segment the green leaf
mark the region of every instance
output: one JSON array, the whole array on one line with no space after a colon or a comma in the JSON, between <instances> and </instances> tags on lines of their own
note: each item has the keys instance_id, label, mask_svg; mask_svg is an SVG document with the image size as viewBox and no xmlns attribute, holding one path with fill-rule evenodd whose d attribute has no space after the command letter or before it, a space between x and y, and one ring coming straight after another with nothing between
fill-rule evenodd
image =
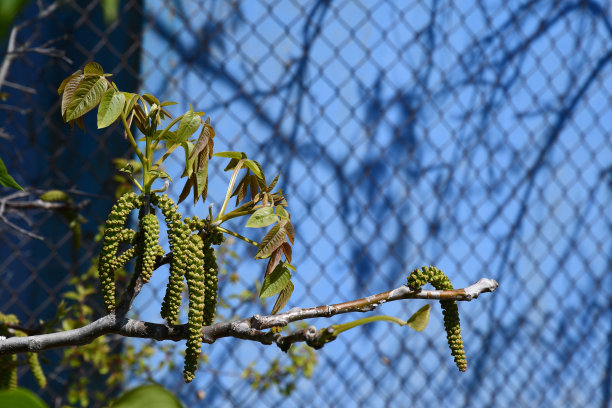
<instances>
[{"instance_id":1,"label":"green leaf","mask_svg":"<svg viewBox=\"0 0 612 408\"><path fill-rule=\"evenodd\" d=\"M191 152L193 151L194 145L192 142L186 141L181 144L184 150L185 156L185 167L184 171L180 177L190 177L194 169L194 164L197 157L192 157ZM168 141L166 145L168 149Z\"/></svg>"},{"instance_id":2,"label":"green leaf","mask_svg":"<svg viewBox=\"0 0 612 408\"><path fill-rule=\"evenodd\" d=\"M159 106L160 104L159 100L154 96L150 94L144 93L146 94L142 94L142 98L151 106L154 105L154 104Z\"/></svg>"},{"instance_id":3,"label":"green leaf","mask_svg":"<svg viewBox=\"0 0 612 408\"><path fill-rule=\"evenodd\" d=\"M291 280L291 273L288 268L285 267L283 263L277 265L275 269L264 279L259 296L261 298L266 298L274 295L278 293L284 289Z\"/></svg>"},{"instance_id":4,"label":"green leaf","mask_svg":"<svg viewBox=\"0 0 612 408\"><path fill-rule=\"evenodd\" d=\"M214 156L219 157L230 158L239 160L243 158L246 158L246 154L242 152L228 151L222 151L224 152L219 152L214 154Z\"/></svg>"},{"instance_id":5,"label":"green leaf","mask_svg":"<svg viewBox=\"0 0 612 408\"><path fill-rule=\"evenodd\" d=\"M121 114L123 110L125 102L125 95L120 92L115 92L115 89L109 88L103 95L98 108L97 123L98 130L99 129L107 127L116 121Z\"/></svg>"},{"instance_id":6,"label":"green leaf","mask_svg":"<svg viewBox=\"0 0 612 408\"><path fill-rule=\"evenodd\" d=\"M182 405L175 395L166 389L158 385L144 385L131 390L125 393L115 400L111 407L116 408L138 408L142 407L153 408L182 408Z\"/></svg>"},{"instance_id":7,"label":"green leaf","mask_svg":"<svg viewBox=\"0 0 612 408\"><path fill-rule=\"evenodd\" d=\"M63 80L58 89L58 95L60 95L63 93L67 83L75 77L81 76L82 72L79 70L76 71L76 72L72 74L68 77Z\"/></svg>"},{"instance_id":8,"label":"green leaf","mask_svg":"<svg viewBox=\"0 0 612 408\"><path fill-rule=\"evenodd\" d=\"M274 213L274 209L271 207L263 207L254 212L250 217L247 222L245 227L253 228L257 228L266 227L273 224L278 221L278 217Z\"/></svg>"},{"instance_id":9,"label":"green leaf","mask_svg":"<svg viewBox=\"0 0 612 408\"><path fill-rule=\"evenodd\" d=\"M260 180L265 180L261 166L257 162L253 160L248 159L244 161L244 165L248 167Z\"/></svg>"},{"instance_id":10,"label":"green leaf","mask_svg":"<svg viewBox=\"0 0 612 408\"><path fill-rule=\"evenodd\" d=\"M74 120L82 116L96 106L100 101L108 86L107 80L103 76L99 76L87 76L79 83L72 99L66 110L66 121Z\"/></svg>"},{"instance_id":11,"label":"green leaf","mask_svg":"<svg viewBox=\"0 0 612 408\"><path fill-rule=\"evenodd\" d=\"M181 143L187 141L199 127L201 123L201 118L190 109L183 117L179 123L178 128L176 132L176 143Z\"/></svg>"},{"instance_id":12,"label":"green leaf","mask_svg":"<svg viewBox=\"0 0 612 408\"><path fill-rule=\"evenodd\" d=\"M85 74L89 74L100 75L100 76L104 75L104 71L101 65L95 62L89 62L84 68L84 72Z\"/></svg>"},{"instance_id":13,"label":"green leaf","mask_svg":"<svg viewBox=\"0 0 612 408\"><path fill-rule=\"evenodd\" d=\"M289 300L291 296L294 289L293 283L290 280L280 293L273 307L271 314L276 314L285 307Z\"/></svg>"},{"instance_id":14,"label":"green leaf","mask_svg":"<svg viewBox=\"0 0 612 408\"><path fill-rule=\"evenodd\" d=\"M285 210L283 206L279 205L275 207L276 211L276 215L277 215L283 219L287 220L291 220L290 219L289 213Z\"/></svg>"},{"instance_id":15,"label":"green leaf","mask_svg":"<svg viewBox=\"0 0 612 408\"><path fill-rule=\"evenodd\" d=\"M408 326L417 331L423 331L427 326L429 321L431 305L427 304L421 308L410 317L406 323Z\"/></svg>"},{"instance_id":16,"label":"green leaf","mask_svg":"<svg viewBox=\"0 0 612 408\"><path fill-rule=\"evenodd\" d=\"M59 190L50 190L40 195L40 200L47 202L72 202L72 198L66 192Z\"/></svg>"},{"instance_id":17,"label":"green leaf","mask_svg":"<svg viewBox=\"0 0 612 408\"><path fill-rule=\"evenodd\" d=\"M255 255L255 259L264 259L270 256L274 250L278 248L285 241L286 237L286 230L277 223L266 235L261 242Z\"/></svg>"},{"instance_id":18,"label":"green leaf","mask_svg":"<svg viewBox=\"0 0 612 408\"><path fill-rule=\"evenodd\" d=\"M161 102L160 106L163 107L168 106L175 105L179 104L177 102L167 101L163 101L165 102Z\"/></svg>"},{"instance_id":19,"label":"green leaf","mask_svg":"<svg viewBox=\"0 0 612 408\"><path fill-rule=\"evenodd\" d=\"M68 78L66 83L62 82L58 91L62 90L60 91L64 94L62 95L61 110L62 116L67 123L66 114L67 109L71 102L74 96L76 90L83 79L85 75L79 74L74 74Z\"/></svg>"},{"instance_id":20,"label":"green leaf","mask_svg":"<svg viewBox=\"0 0 612 408\"><path fill-rule=\"evenodd\" d=\"M121 92L124 96L125 98L124 113L127 117L133 108L136 103L138 99L138 94L131 93L127 92Z\"/></svg>"},{"instance_id":21,"label":"green leaf","mask_svg":"<svg viewBox=\"0 0 612 408\"><path fill-rule=\"evenodd\" d=\"M25 388L19 388L12 390L0 390L0 406L4 407L19 408L49 408L37 395Z\"/></svg>"},{"instance_id":22,"label":"green leaf","mask_svg":"<svg viewBox=\"0 0 612 408\"><path fill-rule=\"evenodd\" d=\"M4 163L0 157L0 184L6 187L8 187L23 191L23 189L13 178L8 172L8 171Z\"/></svg>"}]
</instances>

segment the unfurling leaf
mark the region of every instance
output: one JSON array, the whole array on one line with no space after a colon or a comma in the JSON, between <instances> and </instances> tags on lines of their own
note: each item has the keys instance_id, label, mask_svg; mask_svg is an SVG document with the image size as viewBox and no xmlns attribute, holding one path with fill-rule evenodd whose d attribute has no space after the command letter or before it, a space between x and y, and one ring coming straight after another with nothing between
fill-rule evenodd
<instances>
[{"instance_id":1,"label":"unfurling leaf","mask_svg":"<svg viewBox=\"0 0 612 408\"><path fill-rule=\"evenodd\" d=\"M274 250L281 246L286 239L286 230L277 223L266 235L262 240L255 255L255 259L264 259L270 256Z\"/></svg>"},{"instance_id":2,"label":"unfurling leaf","mask_svg":"<svg viewBox=\"0 0 612 408\"><path fill-rule=\"evenodd\" d=\"M8 172L8 171L4 163L0 157L0 184L3 186L12 188L23 191L23 189L13 178Z\"/></svg>"},{"instance_id":3,"label":"unfurling leaf","mask_svg":"<svg viewBox=\"0 0 612 408\"><path fill-rule=\"evenodd\" d=\"M64 92L66 85L76 77L82 77L82 73L81 70L78 70L72 74L68 77L63 80L58 89L58 95L60 95Z\"/></svg>"},{"instance_id":4,"label":"unfurling leaf","mask_svg":"<svg viewBox=\"0 0 612 408\"><path fill-rule=\"evenodd\" d=\"M429 320L431 305L427 304L421 308L410 317L406 323L408 326L417 331L423 331L427 327Z\"/></svg>"},{"instance_id":5,"label":"unfurling leaf","mask_svg":"<svg viewBox=\"0 0 612 408\"><path fill-rule=\"evenodd\" d=\"M245 227L253 228L257 228L266 227L273 224L278 221L278 217L274 213L274 209L271 207L263 207L254 212L250 217L247 222Z\"/></svg>"},{"instance_id":6,"label":"unfurling leaf","mask_svg":"<svg viewBox=\"0 0 612 408\"><path fill-rule=\"evenodd\" d=\"M282 250L283 249L279 248L273 252L269 259L264 276L264 279L269 276L279 263L281 261L282 255Z\"/></svg>"},{"instance_id":7,"label":"unfurling leaf","mask_svg":"<svg viewBox=\"0 0 612 408\"><path fill-rule=\"evenodd\" d=\"M290 219L289 213L280 205L275 206L276 214L277 215L283 219L287 220L291 220Z\"/></svg>"},{"instance_id":8,"label":"unfurling leaf","mask_svg":"<svg viewBox=\"0 0 612 408\"><path fill-rule=\"evenodd\" d=\"M66 109L66 121L75 120L94 108L100 101L108 86L108 83L105 77L96 75L86 75L80 82L77 87L70 103ZM67 83L66 88L71 84L72 83ZM66 94L66 89L64 91Z\"/></svg>"},{"instance_id":9,"label":"unfurling leaf","mask_svg":"<svg viewBox=\"0 0 612 408\"><path fill-rule=\"evenodd\" d=\"M75 92L80 83L85 76L78 71L72 75L62 82L58 91L59 93L63 93L62 97L61 108L62 117L65 121L69 121L66 118L66 111L72 100Z\"/></svg>"},{"instance_id":10,"label":"unfurling leaf","mask_svg":"<svg viewBox=\"0 0 612 408\"><path fill-rule=\"evenodd\" d=\"M294 289L293 283L290 280L280 293L273 307L271 314L276 314L285 307L289 300L291 296Z\"/></svg>"},{"instance_id":11,"label":"unfurling leaf","mask_svg":"<svg viewBox=\"0 0 612 408\"><path fill-rule=\"evenodd\" d=\"M201 119L191 108L183 117L179 123L178 128L176 132L176 142L181 143L187 141L199 127L201 123Z\"/></svg>"},{"instance_id":12,"label":"unfurling leaf","mask_svg":"<svg viewBox=\"0 0 612 408\"><path fill-rule=\"evenodd\" d=\"M291 273L289 269L282 263L277 265L275 269L264 279L259 296L261 298L266 298L274 295L278 293L285 288L291 279Z\"/></svg>"},{"instance_id":13,"label":"unfurling leaf","mask_svg":"<svg viewBox=\"0 0 612 408\"><path fill-rule=\"evenodd\" d=\"M219 157L230 158L239 160L243 158L246 158L246 154L241 152L227 151L222 151L224 152L219 152L214 154L214 156Z\"/></svg>"},{"instance_id":14,"label":"unfurling leaf","mask_svg":"<svg viewBox=\"0 0 612 408\"><path fill-rule=\"evenodd\" d=\"M125 102L125 95L120 92L116 92L114 89L110 88L103 95L98 108L97 123L98 129L104 128L114 123L121 114L123 110Z\"/></svg>"},{"instance_id":15,"label":"unfurling leaf","mask_svg":"<svg viewBox=\"0 0 612 408\"><path fill-rule=\"evenodd\" d=\"M89 74L100 75L100 76L104 75L104 71L101 65L95 62L89 62L84 68L84 72L85 74Z\"/></svg>"},{"instance_id":16,"label":"unfurling leaf","mask_svg":"<svg viewBox=\"0 0 612 408\"><path fill-rule=\"evenodd\" d=\"M151 106L154 105L154 104L159 106L160 104L159 100L154 96L150 94L144 93L146 94L142 94L142 98Z\"/></svg>"},{"instance_id":17,"label":"unfurling leaf","mask_svg":"<svg viewBox=\"0 0 612 408\"><path fill-rule=\"evenodd\" d=\"M258 162L248 159L244 161L244 165L250 169L257 177L265 183L265 180L262 169Z\"/></svg>"}]
</instances>

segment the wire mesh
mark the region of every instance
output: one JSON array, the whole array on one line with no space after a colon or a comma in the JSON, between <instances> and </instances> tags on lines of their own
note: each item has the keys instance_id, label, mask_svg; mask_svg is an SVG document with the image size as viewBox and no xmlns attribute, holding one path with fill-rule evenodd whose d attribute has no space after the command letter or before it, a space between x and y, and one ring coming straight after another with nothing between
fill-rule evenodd
<instances>
[{"instance_id":1,"label":"wire mesh","mask_svg":"<svg viewBox=\"0 0 612 408\"><path fill-rule=\"evenodd\" d=\"M52 39L70 60L23 52L15 57L7 79L36 89L36 95L16 92L10 108L3 106L1 156L20 184L40 188L74 188L97 196L85 211L83 247L71 250L71 233L53 213L29 214L31 230L46 237L41 243L2 226L0 297L4 308L28 323L51 316L69 277L87 268L98 247L92 238L113 201L111 158L127 154L116 127L100 133L90 122L86 136L61 124L56 88L62 78L91 60L100 61L122 89L147 92L207 111L217 132L216 150L241 150L262 163L267 174L280 173L298 235L294 251L296 289L288 307L328 304L359 297L400 286L412 268L430 263L444 270L458 288L485 276L499 280L500 288L493 294L460 305L469 372L457 373L445 342L439 306L433 302L432 322L422 335L380 323L351 331L316 352L317 363L312 378L299 377L288 397L275 386L265 391L254 389L243 373L251 365L265 372L273 359L289 365L289 357L270 347L225 338L205 348L208 360L191 385L182 384L181 372L158 372L153 379L171 387L189 407L202 401L215 406L393 406L609 406L612 377L612 286L611 275L612 103L612 6L606 2L448 2L428 1L378 2L340 1L204 1L130 0L121 2L118 19L104 24L99 2L69 2L22 31L18 44L40 44ZM239 260L228 258L225 266L239 281L221 283L223 297L253 289L265 266L251 260L253 252L234 243ZM159 272L135 304L137 315L155 321L166 278ZM66 384L74 378L57 372L43 396L61 406ZM270 310L254 302L229 301L226 316L246 316ZM227 177L218 162L212 175L209 201L220 205ZM384 305L376 312L407 317L422 304L407 302ZM180 178L179 158L167 169L175 181ZM352 318L312 321L318 328ZM205 214L207 205L200 204L183 212ZM21 20L36 16L38 4L32 4ZM182 182L172 184L170 194L178 196ZM126 387L145 380L135 374Z\"/></svg>"}]
</instances>

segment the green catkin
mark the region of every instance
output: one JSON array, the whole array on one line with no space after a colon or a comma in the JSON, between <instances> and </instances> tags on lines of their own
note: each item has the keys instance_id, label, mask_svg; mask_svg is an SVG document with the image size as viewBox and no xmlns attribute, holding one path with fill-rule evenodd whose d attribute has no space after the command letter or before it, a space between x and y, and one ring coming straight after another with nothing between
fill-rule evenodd
<instances>
[{"instance_id":1,"label":"green catkin","mask_svg":"<svg viewBox=\"0 0 612 408\"><path fill-rule=\"evenodd\" d=\"M154 267L156 258L159 253L159 226L157 218L154 214L148 214L143 217L141 221L141 230L144 236L142 244L140 244L138 249L139 255L136 262L136 273L140 275L143 282L146 283L150 281Z\"/></svg>"},{"instance_id":2,"label":"green catkin","mask_svg":"<svg viewBox=\"0 0 612 408\"><path fill-rule=\"evenodd\" d=\"M26 353L27 357L27 362L32 373L36 381L40 388L45 388L47 383L46 378L41 366L38 358L38 354L33 352Z\"/></svg>"},{"instance_id":3,"label":"green catkin","mask_svg":"<svg viewBox=\"0 0 612 408\"><path fill-rule=\"evenodd\" d=\"M467 371L467 363L461 333L458 309L456 301L448 300L441 300L440 302L443 313L445 329L449 346L455 362L460 371ZM431 283L434 288L438 290L452 290L453 288L451 281L442 271L432 266L425 266L420 269L415 269L408 278L408 286L414 290L418 290L427 283Z\"/></svg>"},{"instance_id":4,"label":"green catkin","mask_svg":"<svg viewBox=\"0 0 612 408\"><path fill-rule=\"evenodd\" d=\"M203 262L203 242L199 235L196 234L189 237L188 244L185 251L190 262L187 267L186 275L189 297L188 330L187 346L185 355L184 378L187 383L193 380L194 374L198 367L198 363L201 352L201 348L202 336L201 332L203 324L205 302L204 301L204 291L205 293Z\"/></svg>"},{"instance_id":5,"label":"green catkin","mask_svg":"<svg viewBox=\"0 0 612 408\"><path fill-rule=\"evenodd\" d=\"M136 208L142 204L142 198L138 196L135 193L131 192L123 195L112 208L105 225L104 234L99 260L98 269L103 298L107 312L111 312L115 307L115 282L114 271L116 253L120 242L128 238L132 239L131 234L123 228L129 214Z\"/></svg>"},{"instance_id":6,"label":"green catkin","mask_svg":"<svg viewBox=\"0 0 612 408\"><path fill-rule=\"evenodd\" d=\"M218 245L223 242L223 234L220 232L215 230L208 234L204 243L204 268L205 274L204 278L205 282L205 295L204 318L204 325L207 326L213 324L216 312L218 284L218 267L214 250L212 246L213 244Z\"/></svg>"},{"instance_id":7,"label":"green catkin","mask_svg":"<svg viewBox=\"0 0 612 408\"><path fill-rule=\"evenodd\" d=\"M0 390L13 390L17 388L17 354L12 354L10 355L0 356Z\"/></svg>"},{"instance_id":8,"label":"green catkin","mask_svg":"<svg viewBox=\"0 0 612 408\"><path fill-rule=\"evenodd\" d=\"M167 226L169 246L172 253L172 258L170 264L170 274L168 283L162 304L161 312L161 316L170 323L174 323L178 317L181 301L181 296L184 288L183 283L184 276L189 260L185 253L186 244L189 238L190 230L188 226L183 222L175 204L166 194L160 196L152 195L151 202L159 208L164 216Z\"/></svg>"}]
</instances>

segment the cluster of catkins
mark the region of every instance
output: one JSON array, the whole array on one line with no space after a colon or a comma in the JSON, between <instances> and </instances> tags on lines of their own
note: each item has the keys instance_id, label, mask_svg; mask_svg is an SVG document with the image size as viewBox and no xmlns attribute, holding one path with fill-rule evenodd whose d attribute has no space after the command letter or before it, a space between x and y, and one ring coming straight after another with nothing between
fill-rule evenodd
<instances>
[{"instance_id":1,"label":"cluster of catkins","mask_svg":"<svg viewBox=\"0 0 612 408\"><path fill-rule=\"evenodd\" d=\"M160 196L153 194L150 198L150 205L160 209L166 223L171 254L169 282L162 303L161 316L172 324L177 323L185 279L187 283L189 301L187 346L185 359L184 376L186 382L192 381L198 365L202 339L201 330L204 325L211 325L214 321L217 298L217 277L218 269L214 252L211 246L220 244L224 239L220 231L207 231L208 222L195 217L183 219L172 199L165 195ZM152 213L142 216L137 233L124 227L128 216L133 210L142 206L145 198L130 192L121 197L111 211L106 223L100 259L99 273L105 305L108 312L115 310L115 293L114 272L128 261L136 256L136 271L145 283L150 280L157 258L165 254L159 243L159 226L157 217ZM117 257L118 247L123 243L135 244Z\"/></svg>"},{"instance_id":2,"label":"cluster of catkins","mask_svg":"<svg viewBox=\"0 0 612 408\"><path fill-rule=\"evenodd\" d=\"M467 371L467 364L461 333L458 309L456 301L448 300L441 300L440 302L443 313L445 329L449 346L455 362L460 371ZM418 290L427 283L431 283L434 288L438 290L452 290L453 287L449 278L440 270L432 266L424 266L420 269L415 269L408 278L408 286L414 290Z\"/></svg>"},{"instance_id":3,"label":"cluster of catkins","mask_svg":"<svg viewBox=\"0 0 612 408\"><path fill-rule=\"evenodd\" d=\"M19 364L17 354L0 356L0 390L9 389L17 389L17 367ZM40 364L37 353L29 351L26 355L26 362L30 369L33 376L40 387L45 388L47 381ZM0 312L0 335L5 337L16 336L22 337L27 335L22 331L14 329L9 329L9 326L20 324L15 315L5 315Z\"/></svg>"}]
</instances>

